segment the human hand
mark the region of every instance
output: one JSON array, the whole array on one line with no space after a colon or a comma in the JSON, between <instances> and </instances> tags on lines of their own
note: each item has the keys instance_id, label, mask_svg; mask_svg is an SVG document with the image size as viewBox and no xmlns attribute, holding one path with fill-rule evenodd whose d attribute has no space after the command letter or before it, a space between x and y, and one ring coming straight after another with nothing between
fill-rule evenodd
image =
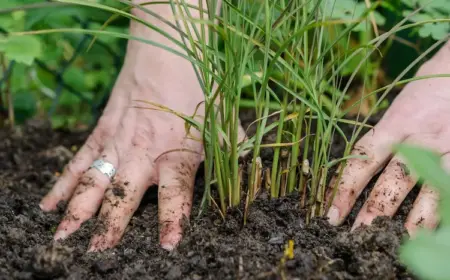
<instances>
[{"instance_id":1,"label":"human hand","mask_svg":"<svg viewBox=\"0 0 450 280\"><path fill-rule=\"evenodd\" d=\"M182 229L180 222L184 216L189 217L192 205L192 199L195 175L199 165L203 159L203 149L202 142L194 139L201 139L200 132L193 128L187 138L184 120L170 113L161 111L135 108L133 100L147 100L167 107L179 113L192 116L198 105L204 101L204 96L190 62L161 49L135 41L129 41L124 64L107 105L96 127L86 142L67 166L59 179L48 194L42 200L40 206L44 211L52 211L60 201L69 201L65 216L57 228L54 239L64 239L78 229L82 223L91 218L101 206L96 229L90 243L90 251L104 250L118 244L132 216L149 186L157 183L159 205L158 209L160 240L161 247L169 250L173 249L181 239ZM133 36L150 39L175 48L171 42L143 25L132 22L129 30ZM96 159L100 159L118 170L112 181L109 177L95 168L89 168ZM153 11L167 18L172 16L170 5L152 5ZM134 11L142 18L155 21L139 11ZM176 36L176 31L171 30L172 35ZM201 105L197 112L202 112Z\"/></svg>"},{"instance_id":2,"label":"human hand","mask_svg":"<svg viewBox=\"0 0 450 280\"><path fill-rule=\"evenodd\" d=\"M112 247L118 243L130 219L137 208L145 192L150 185L156 184L160 187L158 195L159 201L160 242L163 247L170 249L178 242L181 236L181 229L179 222L183 216L189 217L192 201L192 196L195 173L202 159L202 142L187 139L183 120L168 113L153 110L132 108L134 104L130 100L147 100L170 107L178 111L192 114L203 96L202 92L197 86L178 83L150 86L147 79L148 71L144 66L155 62L147 61L133 65L129 64L124 67L106 108L96 127L85 143L73 159L69 162L61 176L52 189L42 200L41 208L46 211L54 209L59 201L69 201L65 216L59 225L54 239L63 239L78 229L82 223L93 216L101 205L97 226L90 244L90 250L100 250ZM112 181L98 170L90 167L95 159L101 159L117 168L117 173ZM192 136L200 138L197 131L191 130ZM136 80L132 82L131 74L136 74ZM175 151L159 157L164 152Z\"/></svg>"},{"instance_id":3,"label":"human hand","mask_svg":"<svg viewBox=\"0 0 450 280\"><path fill-rule=\"evenodd\" d=\"M409 192L417 182L417 178L407 170L404 159L397 155L392 155L392 145L404 142L434 149L441 154L444 167L450 170L450 98L450 78L434 78L415 81L408 84L402 91L377 125L363 136L356 144L352 152L353 155L365 155L368 159L353 158L348 160L340 181L337 186L337 191L327 215L331 224L338 225L342 223L349 214L357 199L372 177L385 167L369 196L356 218L352 230L363 224L369 225L378 216L393 216ZM438 200L438 195L432 187L424 184L407 218L405 227L412 236L419 227L432 229L437 226L439 219L436 212ZM434 57L423 65L418 72L418 76L450 73L450 42L448 42Z\"/></svg>"}]
</instances>

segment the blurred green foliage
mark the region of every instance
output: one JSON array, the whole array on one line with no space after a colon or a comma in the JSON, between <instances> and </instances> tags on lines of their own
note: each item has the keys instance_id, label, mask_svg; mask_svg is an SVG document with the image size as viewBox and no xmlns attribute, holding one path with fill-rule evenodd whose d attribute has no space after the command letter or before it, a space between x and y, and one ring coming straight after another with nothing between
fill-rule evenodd
<instances>
[{"instance_id":1,"label":"blurred green foliage","mask_svg":"<svg viewBox=\"0 0 450 280\"><path fill-rule=\"evenodd\" d=\"M429 0L402 0L402 3L408 7L402 13L405 17L410 14L416 9L423 6L423 10L416 14L411 17L411 22L417 22L436 19L443 19L450 18L450 0L435 0L430 2ZM450 22L438 22L436 23L428 23L416 29L416 31L421 38L426 38L431 37L436 40L442 39L449 34L450 30Z\"/></svg>"},{"instance_id":2,"label":"blurred green foliage","mask_svg":"<svg viewBox=\"0 0 450 280\"><path fill-rule=\"evenodd\" d=\"M8 36L9 32L66 28L81 28L98 29L112 15L100 10L77 6L62 5L45 1L29 0L9 0L0 2L0 9L7 12L0 14L0 27L2 31L0 37L0 53L2 57L1 78L6 73L9 63L16 61L9 76L10 84L2 83L2 93L5 93L7 85L13 97L16 120L20 122L36 114L46 116L50 111L52 123L55 128L63 127L74 128L81 124L88 124L92 122L92 111L96 104L100 103L108 92L114 82L122 61L126 42L112 37L103 36L88 50L92 37L86 37L82 34L64 33L55 33L43 35L23 36ZM111 24L105 29L117 32L127 33L128 21L122 20ZM99 1L109 5L117 6L118 1L111 0ZM2 94L2 104L3 110L6 105L6 96ZM32 8L28 9L14 9L27 6Z\"/></svg>"},{"instance_id":3,"label":"blurred green foliage","mask_svg":"<svg viewBox=\"0 0 450 280\"><path fill-rule=\"evenodd\" d=\"M421 181L426 183L439 193L439 201L438 214L440 218L440 225L436 231L432 231L424 229L420 229L415 237L407 240L400 249L400 258L414 273L422 279L444 280L449 279L450 269L448 265L448 261L450 257L450 188L449 190L450 175L443 169L441 156L434 151L420 147L403 144L398 146L398 152L407 160L408 164Z\"/></svg>"},{"instance_id":4,"label":"blurred green foliage","mask_svg":"<svg viewBox=\"0 0 450 280\"><path fill-rule=\"evenodd\" d=\"M66 28L99 29L111 15L104 11L86 7L69 5L41 0L9 0L0 2L0 79L6 74L10 74L9 83L3 82L1 86L1 109L4 116L7 103L5 93L11 92L14 102L15 117L19 123L34 115L45 116L50 113L50 117L55 128L63 127L74 128L81 124L90 124L94 121L93 112L98 113L99 106L108 94L120 69L127 41L102 35L89 50L87 49L92 37L68 32L29 36L8 36L9 32ZM394 76L413 60L420 51L449 32L450 26L448 22L426 24L399 34L399 38L406 40L418 47L414 51L394 39L382 56L372 59L364 66L364 73L358 73L360 80L364 78L373 82L369 87L375 88L377 75L382 67L388 69L389 75ZM381 31L388 30L402 18L418 7L428 4L422 11L410 18L410 23L431 19L450 17L450 0L436 0L428 5L429 0L395 0L391 1L371 2L381 4L372 15ZM329 19L345 21L347 25L335 27L335 34L363 15L367 8L365 0L341 0L337 1L323 0L322 5L329 11ZM351 32L355 35L351 38L355 46L365 44L375 36L370 23L362 22ZM107 25L106 30L127 33L128 20L120 18ZM354 57L352 62L341 69L341 75L347 76L352 74L362 58L362 54ZM120 8L125 6L116 0L89 0ZM344 38L340 46L347 52L348 39ZM7 72L12 61L16 62L10 73ZM396 63L389 63L391 57L395 57ZM311 1L310 5L315 5L316 1ZM261 21L266 18L261 14ZM397 55L401 49L402 56ZM271 18L276 20L276 14ZM251 0L257 2L261 0Z\"/></svg>"}]
</instances>

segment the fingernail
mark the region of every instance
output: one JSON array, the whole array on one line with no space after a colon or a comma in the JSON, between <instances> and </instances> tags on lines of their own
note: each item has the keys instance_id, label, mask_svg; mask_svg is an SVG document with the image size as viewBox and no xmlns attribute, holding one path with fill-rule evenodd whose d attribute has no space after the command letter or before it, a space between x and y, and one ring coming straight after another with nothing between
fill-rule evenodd
<instances>
[{"instance_id":1,"label":"fingernail","mask_svg":"<svg viewBox=\"0 0 450 280\"><path fill-rule=\"evenodd\" d=\"M350 231L351 232L352 232L358 228L365 224L366 223L358 221L358 218L357 218L352 227Z\"/></svg>"},{"instance_id":2,"label":"fingernail","mask_svg":"<svg viewBox=\"0 0 450 280\"><path fill-rule=\"evenodd\" d=\"M96 236L92 237L89 243L87 253L92 253L97 251L96 244L98 244L98 238L99 237Z\"/></svg>"},{"instance_id":3,"label":"fingernail","mask_svg":"<svg viewBox=\"0 0 450 280\"><path fill-rule=\"evenodd\" d=\"M47 211L47 207L45 205L44 200L41 200L39 204L39 208L43 211L46 212Z\"/></svg>"},{"instance_id":4,"label":"fingernail","mask_svg":"<svg viewBox=\"0 0 450 280\"><path fill-rule=\"evenodd\" d=\"M85 252L89 253L93 253L97 251L97 250L94 246L90 246L88 250Z\"/></svg>"},{"instance_id":5,"label":"fingernail","mask_svg":"<svg viewBox=\"0 0 450 280\"><path fill-rule=\"evenodd\" d=\"M57 231L54 236L54 239L55 241L65 239L67 236L67 232L64 230L59 230L61 231Z\"/></svg>"},{"instance_id":6,"label":"fingernail","mask_svg":"<svg viewBox=\"0 0 450 280\"><path fill-rule=\"evenodd\" d=\"M42 199L39 204L39 209L40 207L41 211L45 212L49 212L53 209L47 205L49 204L44 202L46 201L43 199Z\"/></svg>"},{"instance_id":7,"label":"fingernail","mask_svg":"<svg viewBox=\"0 0 450 280\"><path fill-rule=\"evenodd\" d=\"M340 216L339 210L336 206L332 205L329 210L327 214L327 217L330 219L328 220L331 225L338 225L338 223Z\"/></svg>"},{"instance_id":8,"label":"fingernail","mask_svg":"<svg viewBox=\"0 0 450 280\"><path fill-rule=\"evenodd\" d=\"M171 244L161 244L161 247L166 250L168 251L172 251L175 247Z\"/></svg>"}]
</instances>

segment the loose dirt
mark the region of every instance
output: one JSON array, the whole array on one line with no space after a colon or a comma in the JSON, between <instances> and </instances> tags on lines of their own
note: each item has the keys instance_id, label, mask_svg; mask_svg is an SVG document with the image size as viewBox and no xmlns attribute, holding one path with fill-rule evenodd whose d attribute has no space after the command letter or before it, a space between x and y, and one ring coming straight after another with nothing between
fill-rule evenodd
<instances>
[{"instance_id":1,"label":"loose dirt","mask_svg":"<svg viewBox=\"0 0 450 280\"><path fill-rule=\"evenodd\" d=\"M349 234L350 225L364 200L359 200L348 221L342 227L331 227L325 219L315 219L307 226L304 221L304 212L299 210L297 195L271 201L265 194L260 195L251 208L246 227L242 225L243 215L242 209L229 210L226 223L215 210L197 219L198 207L202 193L202 173L200 169L197 179L193 214L190 221L185 223L186 233L184 239L176 250L170 253L158 248L157 189L151 187L132 219L119 247L101 253L86 253L89 240L95 224L95 218L82 225L81 229L61 244L52 242L52 235L64 212L63 203L57 212L49 214L41 212L38 203L55 182L58 174L87 136L88 132L80 133L54 132L45 122L31 121L26 126L13 132L5 129L0 131L0 251L0 279L216 279L414 279L397 260L397 250L406 234L402 224L416 193L412 191L394 219L380 218L373 225ZM294 240L294 258L282 264L283 251L289 240ZM343 144L336 141L333 153L340 154ZM265 164L270 163L271 152L265 152L263 160ZM360 197L367 197L370 187Z\"/></svg>"}]
</instances>

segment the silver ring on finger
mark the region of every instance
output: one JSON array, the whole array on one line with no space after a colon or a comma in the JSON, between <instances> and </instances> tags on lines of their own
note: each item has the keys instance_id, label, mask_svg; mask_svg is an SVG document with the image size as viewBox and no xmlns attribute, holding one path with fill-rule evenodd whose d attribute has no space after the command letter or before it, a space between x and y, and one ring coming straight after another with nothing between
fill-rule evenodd
<instances>
[{"instance_id":1,"label":"silver ring on finger","mask_svg":"<svg viewBox=\"0 0 450 280\"><path fill-rule=\"evenodd\" d=\"M115 169L114 165L101 159L97 159L92 163L91 167L96 169L105 175L111 180L112 180L116 173L116 169Z\"/></svg>"}]
</instances>

